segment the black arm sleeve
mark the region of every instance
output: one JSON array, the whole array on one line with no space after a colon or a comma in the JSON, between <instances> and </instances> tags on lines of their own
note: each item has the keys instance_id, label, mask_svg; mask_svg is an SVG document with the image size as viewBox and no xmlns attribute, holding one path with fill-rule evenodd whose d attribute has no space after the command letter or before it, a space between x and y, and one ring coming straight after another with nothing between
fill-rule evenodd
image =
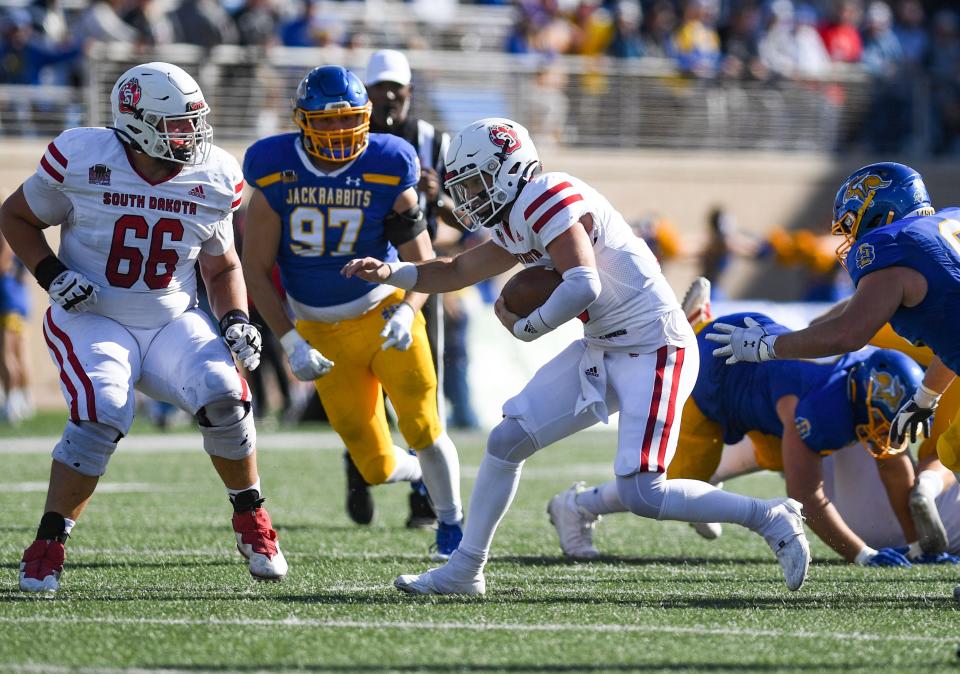
<instances>
[{"instance_id":1,"label":"black arm sleeve","mask_svg":"<svg viewBox=\"0 0 960 674\"><path fill-rule=\"evenodd\" d=\"M385 235L394 246L399 246L414 239L422 232L426 230L427 224L419 205L416 205L402 214L392 210L385 216L383 222Z\"/></svg>"}]
</instances>

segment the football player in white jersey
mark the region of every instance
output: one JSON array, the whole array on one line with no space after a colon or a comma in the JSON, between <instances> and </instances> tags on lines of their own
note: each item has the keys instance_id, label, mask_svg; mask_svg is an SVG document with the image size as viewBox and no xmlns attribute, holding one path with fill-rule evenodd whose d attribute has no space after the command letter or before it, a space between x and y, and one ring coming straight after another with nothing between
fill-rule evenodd
<instances>
[{"instance_id":1,"label":"football player in white jersey","mask_svg":"<svg viewBox=\"0 0 960 674\"><path fill-rule=\"evenodd\" d=\"M130 429L134 414L134 387L195 415L207 451L229 494L238 549L248 560L250 573L259 580L281 580L288 570L260 492L249 390L235 367L233 356L250 370L258 366L262 338L247 316L246 291L232 234L232 213L240 205L244 181L237 160L211 143L208 107L195 80L176 65L156 62L132 67L116 82L111 95L114 128L70 128L49 144L36 171L0 209L0 231L51 298L43 323L44 339L59 370L62 391L71 412L62 437L54 449L48 494L35 541L24 551L18 580L22 591L51 593L59 589L67 537L90 499L118 442ZM220 328L197 308L197 263ZM56 255L48 245L43 229L60 225L60 246Z\"/></svg>"},{"instance_id":2,"label":"football player in white jersey","mask_svg":"<svg viewBox=\"0 0 960 674\"><path fill-rule=\"evenodd\" d=\"M499 299L495 308L499 319L516 338L529 342L578 316L584 323L585 338L574 342L536 373L521 393L504 403L504 420L492 430L478 474L461 545L445 566L417 575L401 575L394 585L412 594L481 594L486 590L483 572L495 530L513 499L524 460L543 447L620 412L613 495L640 516L688 521L720 520L741 524L762 535L779 558L789 589L798 590L806 575L810 557L798 502L788 499L764 501L728 493L696 480L665 480L666 469L675 451L680 410L693 387L699 366L696 338L651 252L604 197L573 175L541 172L538 154L525 128L508 119L481 119L461 131L451 143L446 158L445 187L455 198L455 214L466 228L492 227L493 239L455 257L419 263L386 263L370 258L352 260L343 273L404 288L428 292L449 292L509 270L517 263L554 268L564 278L543 305L526 318L510 313Z\"/></svg>"}]
</instances>

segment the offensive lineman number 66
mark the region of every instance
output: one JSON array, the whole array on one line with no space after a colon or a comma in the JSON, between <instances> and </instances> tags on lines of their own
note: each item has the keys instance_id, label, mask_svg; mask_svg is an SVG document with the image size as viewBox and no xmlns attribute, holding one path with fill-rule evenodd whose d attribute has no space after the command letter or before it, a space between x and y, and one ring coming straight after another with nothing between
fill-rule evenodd
<instances>
[{"instance_id":1,"label":"offensive lineman number 66","mask_svg":"<svg viewBox=\"0 0 960 674\"><path fill-rule=\"evenodd\" d=\"M179 255L176 250L163 248L165 234L169 236L169 241L179 241L183 239L184 227L180 220L172 218L161 218L155 224L151 235L147 220L141 215L126 214L120 217L115 224L109 256L106 263L105 276L112 287L131 288L143 273L143 282L152 290L165 288L169 285L179 259ZM150 237L150 246L145 266L143 253L138 248L124 245L127 231L132 231L134 238L145 240ZM128 263L126 271L121 271L121 264L124 260ZM163 272L159 272L162 264Z\"/></svg>"}]
</instances>

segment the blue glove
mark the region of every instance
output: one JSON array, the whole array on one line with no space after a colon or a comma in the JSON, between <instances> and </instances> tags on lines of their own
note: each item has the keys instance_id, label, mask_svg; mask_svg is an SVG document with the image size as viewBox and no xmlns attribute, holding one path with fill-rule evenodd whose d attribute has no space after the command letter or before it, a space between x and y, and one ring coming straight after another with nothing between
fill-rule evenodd
<instances>
[{"instance_id":1,"label":"blue glove","mask_svg":"<svg viewBox=\"0 0 960 674\"><path fill-rule=\"evenodd\" d=\"M933 554L923 554L919 556L909 557L910 561L915 564L960 564L960 557L945 552ZM909 551L909 546L901 546L893 549L898 552L906 556Z\"/></svg>"},{"instance_id":2,"label":"blue glove","mask_svg":"<svg viewBox=\"0 0 960 674\"><path fill-rule=\"evenodd\" d=\"M866 566L877 567L899 567L908 568L912 566L911 562L904 554L907 548L896 548L887 547L878 549L875 555L867 562Z\"/></svg>"}]
</instances>

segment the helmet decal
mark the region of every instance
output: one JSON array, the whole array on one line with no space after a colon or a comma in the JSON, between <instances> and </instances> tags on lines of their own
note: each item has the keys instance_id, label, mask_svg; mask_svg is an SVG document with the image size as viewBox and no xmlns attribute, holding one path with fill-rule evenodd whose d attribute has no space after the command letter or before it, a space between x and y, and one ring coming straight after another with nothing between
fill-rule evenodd
<instances>
[{"instance_id":1,"label":"helmet decal","mask_svg":"<svg viewBox=\"0 0 960 674\"><path fill-rule=\"evenodd\" d=\"M205 101L201 99L198 101L188 102L185 107L186 107L186 112L192 112L202 110L206 105Z\"/></svg>"},{"instance_id":2,"label":"helmet decal","mask_svg":"<svg viewBox=\"0 0 960 674\"><path fill-rule=\"evenodd\" d=\"M119 112L127 114L136 114L138 110L137 106L141 97L141 88L138 79L134 77L129 79L121 86L118 94L119 102Z\"/></svg>"},{"instance_id":3,"label":"helmet decal","mask_svg":"<svg viewBox=\"0 0 960 674\"><path fill-rule=\"evenodd\" d=\"M844 201L854 198L866 199L870 192L880 189L886 188L891 186L892 180L883 180L880 176L873 174L867 174L849 182L846 186L844 197Z\"/></svg>"},{"instance_id":4,"label":"helmet decal","mask_svg":"<svg viewBox=\"0 0 960 674\"><path fill-rule=\"evenodd\" d=\"M872 401L881 403L886 409L890 416L895 416L900 409L907 390L899 377L890 372L872 368L869 375L874 384L872 391Z\"/></svg>"},{"instance_id":5,"label":"helmet decal","mask_svg":"<svg viewBox=\"0 0 960 674\"><path fill-rule=\"evenodd\" d=\"M508 155L521 147L521 142L515 130L509 126L501 124L497 125L490 125L489 132L490 141L495 145L501 148L503 154Z\"/></svg>"}]
</instances>

